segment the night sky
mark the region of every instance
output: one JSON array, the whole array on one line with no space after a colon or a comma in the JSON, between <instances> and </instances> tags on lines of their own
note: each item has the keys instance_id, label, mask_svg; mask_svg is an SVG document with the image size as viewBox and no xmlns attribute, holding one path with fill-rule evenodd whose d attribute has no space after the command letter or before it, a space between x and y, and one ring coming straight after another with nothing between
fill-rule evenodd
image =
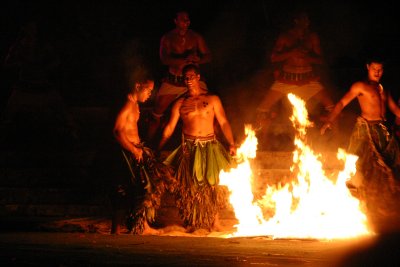
<instances>
[{"instance_id":1,"label":"night sky","mask_svg":"<svg viewBox=\"0 0 400 267\"><path fill-rule=\"evenodd\" d=\"M209 82L209 87L222 96L235 95L237 85L244 83L260 71L269 69L268 57L277 34L289 24L288 15L293 9L301 7L308 11L312 22L311 27L320 34L323 49L331 82L331 89L341 95L351 83L366 73L363 64L366 56L372 51L382 53L388 63L383 81L395 90L399 84L396 78L400 56L397 50L400 44L397 8L381 0L371 5L354 1L328 1L214 0L190 1L148 0L130 1L126 0L104 1L12 1L2 2L0 49L2 60L23 23L32 19L38 21L44 36L55 46L61 58L61 65L58 70L57 79L60 91L71 106L112 106L123 95L125 83L122 61L140 57L148 66L157 79L161 78L166 69L160 62L158 56L159 41L162 34L174 27L173 18L176 11L182 9L188 10L191 18L191 28L203 34L213 54L213 61L203 68L203 74ZM7 93L14 77L10 71L2 69L2 96L7 98Z\"/></svg>"}]
</instances>

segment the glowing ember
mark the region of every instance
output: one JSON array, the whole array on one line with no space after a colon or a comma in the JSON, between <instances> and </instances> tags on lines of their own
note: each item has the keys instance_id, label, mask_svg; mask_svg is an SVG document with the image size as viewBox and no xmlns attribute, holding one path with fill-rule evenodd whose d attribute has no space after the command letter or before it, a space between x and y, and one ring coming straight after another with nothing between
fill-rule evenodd
<instances>
[{"instance_id":1,"label":"glowing ember","mask_svg":"<svg viewBox=\"0 0 400 267\"><path fill-rule=\"evenodd\" d=\"M237 231L231 236L270 236L274 238L313 238L322 239L347 238L370 234L368 229L366 216L360 211L359 200L353 197L346 186L346 182L356 171L355 164L357 160L356 156L347 154L343 149L339 149L337 158L344 163L344 169L339 172L336 181L327 178L319 160L320 156L315 154L310 147L305 144L306 129L313 125L308 119L308 115L304 101L289 93L288 97L293 106L293 114L290 118L296 130L295 143L296 148L293 154L293 164L291 168L292 181L283 185L268 186L263 197L259 199L255 199L252 191L253 177L249 159L255 158L257 146L257 139L254 131L246 125L246 140L238 150L238 167L227 172L222 171L220 175L220 184L227 186L231 194L230 200L239 223L235 226Z\"/></svg>"}]
</instances>

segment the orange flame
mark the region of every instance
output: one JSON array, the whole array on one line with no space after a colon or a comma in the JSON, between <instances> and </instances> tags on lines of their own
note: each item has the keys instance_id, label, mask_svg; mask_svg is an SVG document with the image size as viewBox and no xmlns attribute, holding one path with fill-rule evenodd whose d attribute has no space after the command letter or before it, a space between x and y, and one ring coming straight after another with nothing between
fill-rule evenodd
<instances>
[{"instance_id":1,"label":"orange flame","mask_svg":"<svg viewBox=\"0 0 400 267\"><path fill-rule=\"evenodd\" d=\"M314 238L321 239L348 238L371 234L368 229L366 217L360 209L359 200L353 197L346 186L346 181L355 174L357 157L346 153L344 149L339 149L337 155L338 160L344 162L344 169L338 173L336 181L327 177L319 159L322 155L316 155L309 146L305 145L306 129L314 125L308 119L308 115L304 101L290 93L288 97L293 106L293 113L290 119L296 130L295 141L295 150L293 154L293 164L290 170L294 178L292 182L281 185L267 186L265 193L260 199L256 200L252 192L253 176L249 159L256 158L257 140L254 132L248 124L245 128L247 138L238 150L238 157L240 162L237 167L228 172L220 171L220 184L227 186L230 192L230 202L233 207L235 215L239 223L235 225L236 231L230 236L270 236L274 238Z\"/></svg>"}]
</instances>

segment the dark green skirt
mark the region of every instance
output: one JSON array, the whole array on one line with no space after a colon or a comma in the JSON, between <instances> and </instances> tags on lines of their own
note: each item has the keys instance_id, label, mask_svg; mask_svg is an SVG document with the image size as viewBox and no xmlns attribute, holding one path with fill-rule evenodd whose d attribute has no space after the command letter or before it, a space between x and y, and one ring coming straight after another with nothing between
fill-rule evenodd
<instances>
[{"instance_id":1,"label":"dark green skirt","mask_svg":"<svg viewBox=\"0 0 400 267\"><path fill-rule=\"evenodd\" d=\"M388 130L383 121L368 121L359 117L355 125L349 142L348 153L354 154L358 156L356 177L360 181L357 187L357 195L365 206L365 210L373 228L378 232L386 231L389 228L400 226L400 210L399 206L400 196L400 152L398 140Z\"/></svg>"},{"instance_id":2,"label":"dark green skirt","mask_svg":"<svg viewBox=\"0 0 400 267\"><path fill-rule=\"evenodd\" d=\"M186 227L190 227L195 229L202 228L211 228L219 210L227 204L227 188L219 185L219 174L221 170L229 170L233 165L232 158L220 142L214 138L204 141L198 141L186 138L179 147L172 152L163 163L170 166L175 169L175 175L178 186L176 193L177 204L182 218Z\"/></svg>"},{"instance_id":3,"label":"dark green skirt","mask_svg":"<svg viewBox=\"0 0 400 267\"><path fill-rule=\"evenodd\" d=\"M126 193L132 202L128 218L128 228L130 228L134 234L139 234L143 232L145 219L150 224L155 221L156 211L160 208L162 197L166 190L171 192L175 191L176 182L171 168L156 160L152 150L146 147L142 147L143 151L143 162L138 163L132 154L124 150L122 152L127 163L131 174L130 180L128 183Z\"/></svg>"}]
</instances>

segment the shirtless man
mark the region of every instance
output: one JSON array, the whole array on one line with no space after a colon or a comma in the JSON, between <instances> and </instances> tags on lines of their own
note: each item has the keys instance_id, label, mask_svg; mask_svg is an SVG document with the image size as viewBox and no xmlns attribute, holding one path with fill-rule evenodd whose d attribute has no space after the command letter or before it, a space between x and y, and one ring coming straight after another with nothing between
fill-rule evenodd
<instances>
[{"instance_id":1,"label":"shirtless man","mask_svg":"<svg viewBox=\"0 0 400 267\"><path fill-rule=\"evenodd\" d=\"M289 93L293 93L305 101L315 98L330 112L335 104L328 95L319 81L319 76L314 67L323 64L322 54L319 36L309 28L310 22L308 15L303 12L295 13L294 20L294 26L286 32L280 34L275 43L270 59L273 64L278 67L274 72L275 81L264 97L257 109L257 121L263 129L264 134L270 121L277 115L270 112L275 104Z\"/></svg>"},{"instance_id":2,"label":"shirtless man","mask_svg":"<svg viewBox=\"0 0 400 267\"><path fill-rule=\"evenodd\" d=\"M141 77L137 78L133 88L127 97L127 101L117 116L113 132L116 139L122 147L122 152L132 175L131 179L124 179L117 187L114 193L114 211L112 222L111 233L119 234L121 225L125 217L128 217L127 222L127 226L136 234L153 234L158 232L149 226L155 219L155 212L160 206L160 201L167 183L172 184L172 173L169 172L170 168L156 161L154 156L151 150L143 146L139 137L138 122L140 116L139 103L145 102L150 96L154 86L154 81L143 74ZM146 170L146 176L141 170ZM147 185L151 182L151 186Z\"/></svg>"},{"instance_id":3,"label":"shirtless man","mask_svg":"<svg viewBox=\"0 0 400 267\"><path fill-rule=\"evenodd\" d=\"M361 114L357 119L350 140L347 153L356 154L359 158L357 162L357 174L348 184L349 188L366 204L367 214L374 225L377 231L382 230L382 223L386 224L388 219L392 225L395 219L397 224L400 223L400 214L398 211L400 168L400 154L399 145L396 138L389 130L387 126L386 115L387 108L398 117L400 116L400 109L389 92L384 89L380 82L384 70L382 61L378 59L372 59L366 65L368 73L368 79L363 81L358 81L353 84L348 91L335 106L327 121L320 130L322 135L328 129L332 128L332 124L339 114L356 97L360 106Z\"/></svg>"},{"instance_id":4,"label":"shirtless man","mask_svg":"<svg viewBox=\"0 0 400 267\"><path fill-rule=\"evenodd\" d=\"M189 14L185 11L176 12L176 16L174 20L176 27L161 37L159 55L162 63L168 66L168 71L167 75L163 80L156 97L153 113L153 120L150 122L148 132L148 140L152 141L160 127L161 119L165 111L169 108L170 104L180 96L184 94L187 90L182 74L182 69L185 65L190 64L200 65L211 61L211 53L203 37L198 33L189 29L190 23ZM206 85L202 80L200 87L207 89Z\"/></svg>"},{"instance_id":5,"label":"shirtless man","mask_svg":"<svg viewBox=\"0 0 400 267\"><path fill-rule=\"evenodd\" d=\"M143 158L143 152L142 147L138 146L141 142L139 135L138 127L137 123L139 119L140 114L139 107L139 103L143 103L149 98L154 87L154 81L150 80L148 80L141 82L136 82L132 91L128 94L126 103L125 104L119 113L116 120L114 128L114 133L115 137L122 147L127 151L133 154L135 159L139 162L141 162Z\"/></svg>"},{"instance_id":6,"label":"shirtless man","mask_svg":"<svg viewBox=\"0 0 400 267\"><path fill-rule=\"evenodd\" d=\"M168 156L164 163L175 168L178 185L177 204L185 225L190 231L200 228L219 230L218 211L225 204L222 195L223 190L219 185L219 173L221 169L228 170L231 166L231 155L237 154L232 131L219 97L211 94L206 90L200 87L200 75L198 67L192 64L184 67L183 72L188 89L187 94L176 101L172 108L170 119L164 129L159 149L163 147L174 131L179 119L182 119L182 144ZM225 148L216 138L214 130L214 118L218 122L229 146L229 153Z\"/></svg>"}]
</instances>

